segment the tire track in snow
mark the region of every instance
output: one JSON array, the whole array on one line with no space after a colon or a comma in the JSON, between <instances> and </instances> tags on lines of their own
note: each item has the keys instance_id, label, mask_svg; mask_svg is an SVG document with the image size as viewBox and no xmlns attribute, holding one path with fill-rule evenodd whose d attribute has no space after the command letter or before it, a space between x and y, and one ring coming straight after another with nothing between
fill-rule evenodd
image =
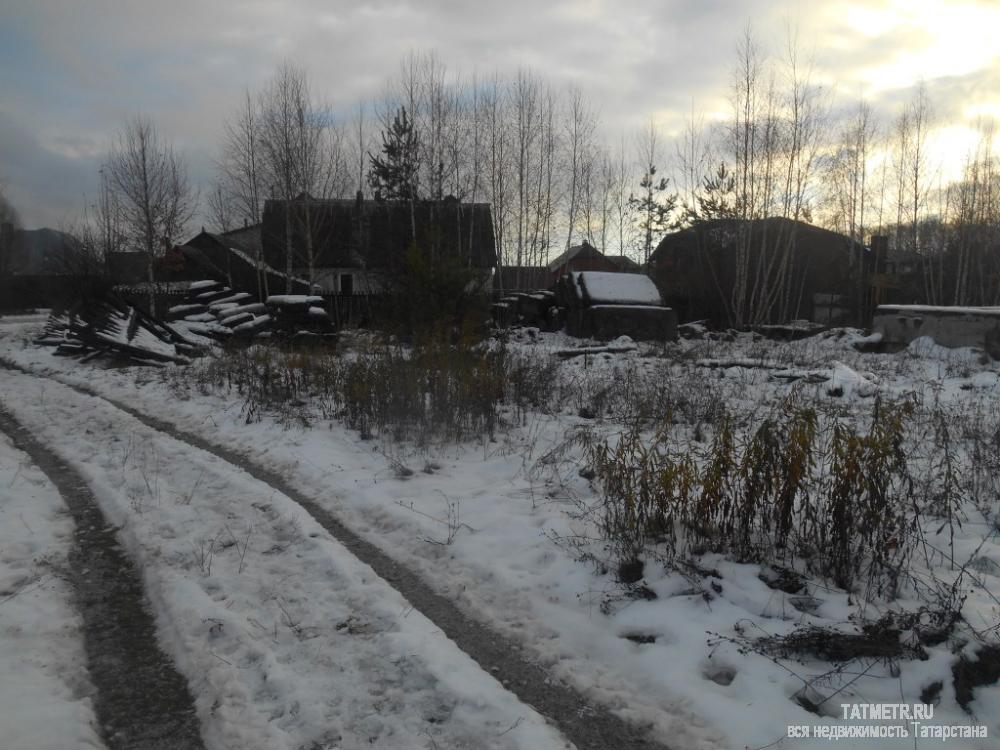
<instances>
[{"instance_id":1,"label":"tire track in snow","mask_svg":"<svg viewBox=\"0 0 1000 750\"><path fill-rule=\"evenodd\" d=\"M480 621L461 611L454 602L434 591L418 574L397 562L380 548L357 535L313 499L295 488L276 472L257 465L238 452L210 441L89 388L25 368L1 357L0 365L41 379L51 379L82 394L100 399L133 417L152 429L211 454L231 464L284 495L299 505L357 558L368 565L485 670L490 673L520 700L547 718L580 750L609 750L615 748L633 748L637 750L666 750L667 746L650 738L647 732L625 721L602 706L591 703L575 689L551 677L542 666L523 657L517 644Z\"/></svg>"},{"instance_id":2,"label":"tire track in snow","mask_svg":"<svg viewBox=\"0 0 1000 750\"><path fill-rule=\"evenodd\" d=\"M83 620L83 636L89 674L97 691L93 703L106 745L113 750L201 750L203 746L192 697L186 682L157 644L154 619L146 605L141 580L134 566L118 545L114 528L107 523L83 477L38 440L8 413L0 409L0 430L7 434L16 447L26 453L59 491L74 520L75 528L68 566L76 604Z\"/></svg>"}]
</instances>

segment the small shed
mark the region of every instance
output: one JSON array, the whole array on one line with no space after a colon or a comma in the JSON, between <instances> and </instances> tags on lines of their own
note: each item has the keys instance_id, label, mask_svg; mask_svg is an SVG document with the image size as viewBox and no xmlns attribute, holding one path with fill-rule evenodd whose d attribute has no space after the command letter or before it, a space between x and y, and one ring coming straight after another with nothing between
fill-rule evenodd
<instances>
[{"instance_id":1,"label":"small shed","mask_svg":"<svg viewBox=\"0 0 1000 750\"><path fill-rule=\"evenodd\" d=\"M645 275L610 272L571 272L557 284L557 301L566 311L566 329L569 335L607 340L626 335L634 339L663 341L677 339L677 316L672 309L664 306L659 291L651 279Z\"/></svg>"}]
</instances>

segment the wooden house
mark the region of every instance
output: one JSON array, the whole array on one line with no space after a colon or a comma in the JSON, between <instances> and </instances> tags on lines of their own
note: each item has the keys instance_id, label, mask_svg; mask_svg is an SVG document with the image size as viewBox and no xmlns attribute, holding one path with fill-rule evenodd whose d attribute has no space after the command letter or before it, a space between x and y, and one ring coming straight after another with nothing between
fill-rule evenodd
<instances>
[{"instance_id":1,"label":"wooden house","mask_svg":"<svg viewBox=\"0 0 1000 750\"><path fill-rule=\"evenodd\" d=\"M362 294L381 290L388 275L400 269L408 251L413 247L431 261L449 260L472 269L481 269L487 276L497 263L492 216L489 203L463 203L453 198L437 201L384 201L366 200L359 195L356 199L318 199L303 195L292 201L268 199L265 203L261 232L263 261L271 268L285 270L289 267L287 249L291 247L293 276L310 279L325 292L343 295Z\"/></svg>"}]
</instances>

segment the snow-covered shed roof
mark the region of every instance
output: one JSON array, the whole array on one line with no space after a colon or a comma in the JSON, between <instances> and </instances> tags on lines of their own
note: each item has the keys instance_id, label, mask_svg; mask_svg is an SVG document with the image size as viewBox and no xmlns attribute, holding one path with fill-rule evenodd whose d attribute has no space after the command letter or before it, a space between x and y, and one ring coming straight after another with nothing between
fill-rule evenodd
<instances>
[{"instance_id":1,"label":"snow-covered shed roof","mask_svg":"<svg viewBox=\"0 0 1000 750\"><path fill-rule=\"evenodd\" d=\"M580 288L582 297L591 305L625 305L658 306L662 305L662 299L656 286L650 278L642 274L635 274L608 272L584 272L572 273L574 283Z\"/></svg>"}]
</instances>

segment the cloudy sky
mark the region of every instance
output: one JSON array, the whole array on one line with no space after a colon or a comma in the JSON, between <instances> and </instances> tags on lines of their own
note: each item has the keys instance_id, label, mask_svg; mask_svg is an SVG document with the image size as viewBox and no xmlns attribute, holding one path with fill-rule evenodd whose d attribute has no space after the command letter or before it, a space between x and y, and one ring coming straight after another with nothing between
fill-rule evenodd
<instances>
[{"instance_id":1,"label":"cloudy sky","mask_svg":"<svg viewBox=\"0 0 1000 750\"><path fill-rule=\"evenodd\" d=\"M939 158L956 164L972 141L977 119L1000 116L1000 0L820 0L795 2L783 0L509 0L488 3L475 0L177 0L162 2L108 0L0 0L0 177L28 227L66 225L78 216L87 195L95 192L98 165L117 126L136 112L146 113L188 158L195 181L208 180L224 117L234 109L245 88L259 88L283 58L305 65L318 92L346 110L377 94L408 52L434 50L450 69L485 72L529 65L555 83L575 82L598 105L608 134L633 130L653 115L667 132L677 129L692 108L710 116L723 110L736 42L748 20L764 42L780 48L787 27L797 28L801 46L815 56L816 80L835 90L838 102L867 97L887 113L904 101L917 80L926 80L941 128Z\"/></svg>"}]
</instances>

